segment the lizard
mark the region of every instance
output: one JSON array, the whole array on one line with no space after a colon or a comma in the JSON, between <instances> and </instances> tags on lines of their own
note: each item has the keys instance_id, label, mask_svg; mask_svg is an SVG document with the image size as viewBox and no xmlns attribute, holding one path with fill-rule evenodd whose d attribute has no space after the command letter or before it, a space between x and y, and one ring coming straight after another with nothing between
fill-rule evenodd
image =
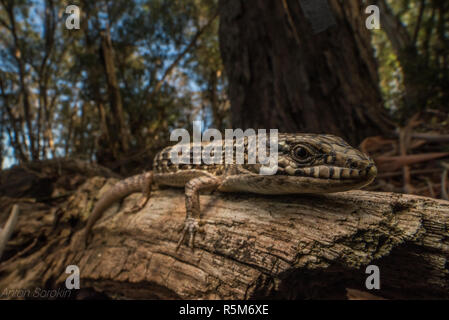
<instances>
[{"instance_id":1,"label":"lizard","mask_svg":"<svg viewBox=\"0 0 449 320\"><path fill-rule=\"evenodd\" d=\"M235 158L231 164L205 164L202 159L200 164L176 164L172 161L170 156L174 146L170 146L163 149L154 157L153 170L133 176L119 182L109 190L98 201L89 217L82 237L83 245L87 246L89 236L96 221L100 219L104 211L115 202L135 192L142 192L142 197L135 206L126 212L133 213L143 209L150 198L152 185L156 184L172 187L183 187L185 191L185 201L186 215L182 233L176 248L178 249L189 233L189 246L193 248L193 238L200 225L200 193L207 190L223 192L241 192L270 195L291 194L311 194L340 192L360 188L371 183L377 175L377 169L374 162L369 156L354 148L341 138L336 136L327 134L278 133L278 145L277 171L272 175L263 175L259 174L261 164L236 164ZM248 138L242 140L245 160L248 158ZM235 139L233 139L234 149L238 147ZM190 152L190 161L194 156Z\"/></svg>"}]
</instances>

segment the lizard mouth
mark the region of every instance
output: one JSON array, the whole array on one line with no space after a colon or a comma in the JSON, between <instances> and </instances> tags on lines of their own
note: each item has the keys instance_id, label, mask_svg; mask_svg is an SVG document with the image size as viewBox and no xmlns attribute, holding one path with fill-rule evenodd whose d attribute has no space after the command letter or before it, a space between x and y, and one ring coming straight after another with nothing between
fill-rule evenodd
<instances>
[{"instance_id":1,"label":"lizard mouth","mask_svg":"<svg viewBox=\"0 0 449 320\"><path fill-rule=\"evenodd\" d=\"M374 179L377 173L377 168L370 164L366 167L361 169L356 168L352 169L348 168L331 166L317 166L305 168L294 168L289 167L285 168L278 167L278 172L274 175L268 175L250 174L246 175L243 183L239 175L232 175L228 177L219 189L219 191L242 192L248 192L262 194L297 194L320 193L342 192L363 187L371 183Z\"/></svg>"},{"instance_id":2,"label":"lizard mouth","mask_svg":"<svg viewBox=\"0 0 449 320\"><path fill-rule=\"evenodd\" d=\"M290 174L284 175L285 179L280 179L283 181L274 182L279 184L276 188L279 193L298 193L296 190L302 189L302 193L321 193L340 192L360 188L369 184L374 180L377 174L377 169L374 164L370 164L364 168L350 168L331 166L317 166L305 168L295 169L293 175Z\"/></svg>"},{"instance_id":3,"label":"lizard mouth","mask_svg":"<svg viewBox=\"0 0 449 320\"><path fill-rule=\"evenodd\" d=\"M371 164L366 167L362 168L351 168L321 165L319 166L310 167L294 169L293 168L281 169L279 173L283 175L302 177L306 177L325 180L370 180L374 178L377 174L377 167L373 164Z\"/></svg>"}]
</instances>

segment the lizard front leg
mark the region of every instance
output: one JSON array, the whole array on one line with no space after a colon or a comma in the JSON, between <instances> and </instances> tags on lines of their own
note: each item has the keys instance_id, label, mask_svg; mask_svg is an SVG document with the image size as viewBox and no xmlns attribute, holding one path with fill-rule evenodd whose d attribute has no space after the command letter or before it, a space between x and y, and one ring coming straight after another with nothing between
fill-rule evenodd
<instances>
[{"instance_id":1,"label":"lizard front leg","mask_svg":"<svg viewBox=\"0 0 449 320\"><path fill-rule=\"evenodd\" d=\"M186 183L185 188L185 197L186 217L181 237L177 245L177 249L180 247L187 233L189 233L189 246L193 249L194 235L197 230L199 226L200 212L200 207L199 194L201 190L210 189L214 190L221 184L222 180L220 177L208 176L203 176L201 177L195 178Z\"/></svg>"}]
</instances>

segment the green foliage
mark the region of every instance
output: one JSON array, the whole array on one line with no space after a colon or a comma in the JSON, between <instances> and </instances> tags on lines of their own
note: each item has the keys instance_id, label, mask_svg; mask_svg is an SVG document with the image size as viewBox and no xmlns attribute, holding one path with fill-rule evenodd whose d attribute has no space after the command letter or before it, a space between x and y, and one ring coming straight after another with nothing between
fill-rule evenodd
<instances>
[{"instance_id":1,"label":"green foliage","mask_svg":"<svg viewBox=\"0 0 449 320\"><path fill-rule=\"evenodd\" d=\"M407 0L395 1L389 0L387 2L400 25L394 31L397 35L401 34L401 39L406 40L404 47L399 50L392 46L391 36L384 29L374 32L373 41L378 57L382 92L387 106L398 119L404 121L416 112L428 109L437 109L448 112L449 106L449 2L442 0Z\"/></svg>"},{"instance_id":2,"label":"green foliage","mask_svg":"<svg viewBox=\"0 0 449 320\"><path fill-rule=\"evenodd\" d=\"M380 86L385 102L385 107L393 113L397 112L402 105L402 98L404 90L402 80L403 76L400 64L385 34L381 31L374 31L373 42L376 49L376 56L379 64Z\"/></svg>"}]
</instances>

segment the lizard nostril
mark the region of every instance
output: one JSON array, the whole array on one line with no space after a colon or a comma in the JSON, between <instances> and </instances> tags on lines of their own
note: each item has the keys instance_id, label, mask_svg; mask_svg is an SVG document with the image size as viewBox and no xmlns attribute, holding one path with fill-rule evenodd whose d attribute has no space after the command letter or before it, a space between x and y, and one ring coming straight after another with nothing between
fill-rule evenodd
<instances>
[{"instance_id":1,"label":"lizard nostril","mask_svg":"<svg viewBox=\"0 0 449 320\"><path fill-rule=\"evenodd\" d=\"M377 174L377 168L374 164L370 164L366 169L366 172L368 176L375 177Z\"/></svg>"}]
</instances>

